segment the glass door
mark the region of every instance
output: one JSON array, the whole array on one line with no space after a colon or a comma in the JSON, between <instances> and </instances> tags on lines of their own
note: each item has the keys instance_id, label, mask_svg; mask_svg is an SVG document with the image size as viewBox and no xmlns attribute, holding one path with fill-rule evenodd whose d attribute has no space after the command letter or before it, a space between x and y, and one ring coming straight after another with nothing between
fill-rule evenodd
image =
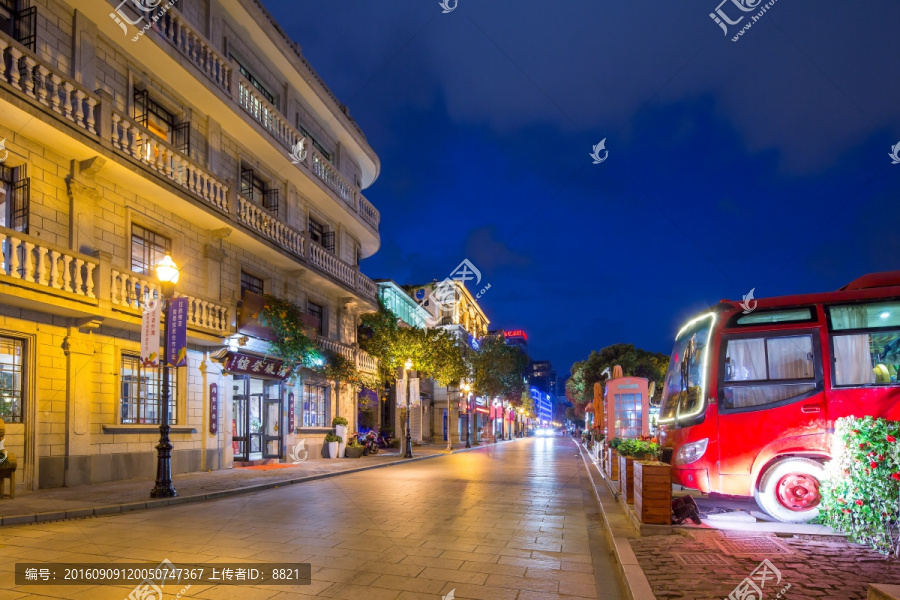
<instances>
[{"instance_id":1,"label":"glass door","mask_svg":"<svg viewBox=\"0 0 900 600\"><path fill-rule=\"evenodd\" d=\"M265 381L264 386L264 399L262 403L262 426L261 430L262 444L262 458L281 458L282 438L282 427L281 418L282 414L281 383L277 381Z\"/></svg>"},{"instance_id":2,"label":"glass door","mask_svg":"<svg viewBox=\"0 0 900 600\"><path fill-rule=\"evenodd\" d=\"M248 414L249 420L248 427L249 449L249 456L250 460L257 460L263 458L263 445L262 441L263 433L263 416L264 380L253 378L249 378L248 384L249 390L249 397Z\"/></svg>"},{"instance_id":3,"label":"glass door","mask_svg":"<svg viewBox=\"0 0 900 600\"><path fill-rule=\"evenodd\" d=\"M232 425L234 461L245 461L249 460L248 414L249 404L249 392L248 385L250 380L246 377L241 377L235 376L233 383L233 421Z\"/></svg>"}]
</instances>

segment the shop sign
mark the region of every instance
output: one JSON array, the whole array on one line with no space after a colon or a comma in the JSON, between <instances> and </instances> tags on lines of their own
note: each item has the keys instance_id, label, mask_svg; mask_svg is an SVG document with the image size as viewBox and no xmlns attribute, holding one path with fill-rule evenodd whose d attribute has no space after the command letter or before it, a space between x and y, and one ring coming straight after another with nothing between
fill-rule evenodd
<instances>
[{"instance_id":1,"label":"shop sign","mask_svg":"<svg viewBox=\"0 0 900 600\"><path fill-rule=\"evenodd\" d=\"M218 385L215 383L211 383L209 389L209 413L210 417L209 424L209 434L216 435L218 431Z\"/></svg>"},{"instance_id":2,"label":"shop sign","mask_svg":"<svg viewBox=\"0 0 900 600\"><path fill-rule=\"evenodd\" d=\"M234 374L239 374L265 376L275 377L283 379L287 377L290 371L281 360L256 356L240 353L232 353L225 364L225 370Z\"/></svg>"},{"instance_id":3,"label":"shop sign","mask_svg":"<svg viewBox=\"0 0 900 600\"><path fill-rule=\"evenodd\" d=\"M295 430L295 398L294 393L288 393L288 433L293 433Z\"/></svg>"}]
</instances>

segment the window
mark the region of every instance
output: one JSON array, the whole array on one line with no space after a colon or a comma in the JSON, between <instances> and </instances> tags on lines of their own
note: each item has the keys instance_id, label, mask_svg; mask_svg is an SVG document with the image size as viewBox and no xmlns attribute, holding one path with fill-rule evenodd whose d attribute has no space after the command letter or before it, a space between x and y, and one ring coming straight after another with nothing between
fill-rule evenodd
<instances>
[{"instance_id":1,"label":"window","mask_svg":"<svg viewBox=\"0 0 900 600\"><path fill-rule=\"evenodd\" d=\"M29 227L30 199L30 180L27 176L27 166L11 167L0 164L0 226L9 228L27 234Z\"/></svg>"},{"instance_id":2,"label":"window","mask_svg":"<svg viewBox=\"0 0 900 600\"><path fill-rule=\"evenodd\" d=\"M131 250L132 254L132 271L143 274L151 274L154 268L166 254L171 254L171 239L137 225L133 225Z\"/></svg>"},{"instance_id":3,"label":"window","mask_svg":"<svg viewBox=\"0 0 900 600\"><path fill-rule=\"evenodd\" d=\"M275 105L275 97L245 66L232 55L231 56L232 60L238 65L239 72L272 104Z\"/></svg>"},{"instance_id":4,"label":"window","mask_svg":"<svg viewBox=\"0 0 900 600\"><path fill-rule=\"evenodd\" d=\"M303 427L327 427L327 415L329 404L329 390L328 386L315 385L307 383L304 387L303 403L301 412L302 424Z\"/></svg>"},{"instance_id":5,"label":"window","mask_svg":"<svg viewBox=\"0 0 900 600\"><path fill-rule=\"evenodd\" d=\"M279 190L276 188L272 188L268 182L264 180L251 168L243 168L241 171L241 194L246 198L253 202L260 204L266 209L278 214L280 201Z\"/></svg>"},{"instance_id":6,"label":"window","mask_svg":"<svg viewBox=\"0 0 900 600\"><path fill-rule=\"evenodd\" d=\"M190 139L191 125L189 120L178 124L175 115L169 111L151 97L147 90L134 89L134 103L133 116L136 121L160 139L173 145L175 149L185 155L190 156Z\"/></svg>"},{"instance_id":7,"label":"window","mask_svg":"<svg viewBox=\"0 0 900 600\"><path fill-rule=\"evenodd\" d=\"M335 233L332 231L327 231L324 225L320 223L310 216L308 222L308 231L313 242L314 242L322 246L330 252L334 252L335 248Z\"/></svg>"},{"instance_id":8,"label":"window","mask_svg":"<svg viewBox=\"0 0 900 600\"><path fill-rule=\"evenodd\" d=\"M775 337L744 337L727 339L723 367L724 372L722 398L722 408L735 410L752 408L784 402L811 393L817 389L814 342L811 334L794 334Z\"/></svg>"},{"instance_id":9,"label":"window","mask_svg":"<svg viewBox=\"0 0 900 600\"><path fill-rule=\"evenodd\" d=\"M0 337L0 418L8 423L23 423L24 379L24 361L25 355L24 341L12 338Z\"/></svg>"},{"instance_id":10,"label":"window","mask_svg":"<svg viewBox=\"0 0 900 600\"><path fill-rule=\"evenodd\" d=\"M121 368L121 424L160 424L161 417L162 387L161 369L143 367L139 356L123 354ZM169 425L177 424L177 410L178 368L169 368L170 381L169 388Z\"/></svg>"},{"instance_id":11,"label":"window","mask_svg":"<svg viewBox=\"0 0 900 600\"><path fill-rule=\"evenodd\" d=\"M740 313L733 318L731 324L732 326L783 323L793 323L812 322L816 320L814 307L804 307L798 308L754 311L749 314L744 314Z\"/></svg>"},{"instance_id":12,"label":"window","mask_svg":"<svg viewBox=\"0 0 900 600\"><path fill-rule=\"evenodd\" d=\"M32 51L36 52L36 8L28 6L28 0L0 0L0 30L10 36Z\"/></svg>"},{"instance_id":13,"label":"window","mask_svg":"<svg viewBox=\"0 0 900 600\"><path fill-rule=\"evenodd\" d=\"M256 294L263 295L264 293L264 280L242 270L241 273L241 295L243 298L244 292L249 291Z\"/></svg>"},{"instance_id":14,"label":"window","mask_svg":"<svg viewBox=\"0 0 900 600\"><path fill-rule=\"evenodd\" d=\"M835 386L888 385L897 385L900 366L900 301L828 307L831 330L847 333L832 333L833 360L833 382Z\"/></svg>"},{"instance_id":15,"label":"window","mask_svg":"<svg viewBox=\"0 0 900 600\"><path fill-rule=\"evenodd\" d=\"M615 436L623 438L639 438L642 434L642 411L643 403L642 394L638 393L632 393L628 394L614 394L615 402L615 412L614 416L615 422Z\"/></svg>"},{"instance_id":16,"label":"window","mask_svg":"<svg viewBox=\"0 0 900 600\"><path fill-rule=\"evenodd\" d=\"M313 316L316 322L315 326L318 330L319 334L323 334L324 316L324 306L311 302L308 302L307 314Z\"/></svg>"},{"instance_id":17,"label":"window","mask_svg":"<svg viewBox=\"0 0 900 600\"><path fill-rule=\"evenodd\" d=\"M313 136L300 124L299 115L297 115L297 128L306 139L310 140L312 144L317 150L327 161L332 162L332 153L326 150L323 145L319 143L315 137Z\"/></svg>"}]
</instances>

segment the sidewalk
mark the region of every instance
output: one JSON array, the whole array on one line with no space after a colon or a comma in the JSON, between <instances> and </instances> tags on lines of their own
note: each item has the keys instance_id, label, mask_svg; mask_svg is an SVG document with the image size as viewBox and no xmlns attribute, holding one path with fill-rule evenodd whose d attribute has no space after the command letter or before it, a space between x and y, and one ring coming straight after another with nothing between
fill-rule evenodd
<instances>
[{"instance_id":1,"label":"sidewalk","mask_svg":"<svg viewBox=\"0 0 900 600\"><path fill-rule=\"evenodd\" d=\"M149 494L155 483L153 479L133 479L77 487L17 492L15 499L0 498L0 524L6 525L37 522L115 513L199 501L252 492L365 470L390 466L414 460L433 458L447 454L446 445L442 443L413 446L413 459L402 459L403 449L381 450L378 454L356 459L311 459L296 465L266 470L243 468L181 474L173 478L178 497L170 499L150 499Z\"/></svg>"},{"instance_id":2,"label":"sidewalk","mask_svg":"<svg viewBox=\"0 0 900 600\"><path fill-rule=\"evenodd\" d=\"M638 600L673 599L696 600L720 600L727 597L767 559L776 571L769 570L769 579L763 591L766 598L809 598L831 600L866 599L869 584L900 584L900 560L886 558L863 546L849 542L842 536L768 532L769 523L761 522L744 531L715 529L709 526L674 527L671 535L638 535L595 464L582 449L581 453L607 524L607 532L631 598ZM775 596L787 588L781 596Z\"/></svg>"}]
</instances>

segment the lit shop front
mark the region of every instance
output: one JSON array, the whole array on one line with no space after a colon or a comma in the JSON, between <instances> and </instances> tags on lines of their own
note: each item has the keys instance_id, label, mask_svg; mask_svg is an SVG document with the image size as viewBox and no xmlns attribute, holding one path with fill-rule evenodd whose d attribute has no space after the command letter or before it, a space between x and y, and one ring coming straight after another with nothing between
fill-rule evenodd
<instances>
[{"instance_id":1,"label":"lit shop front","mask_svg":"<svg viewBox=\"0 0 900 600\"><path fill-rule=\"evenodd\" d=\"M279 360L243 353L230 353L225 363L225 371L232 375L233 388L232 403L232 445L235 462L247 462L266 459L280 459L283 455L284 430L283 415L287 392L285 382L288 371Z\"/></svg>"}]
</instances>

